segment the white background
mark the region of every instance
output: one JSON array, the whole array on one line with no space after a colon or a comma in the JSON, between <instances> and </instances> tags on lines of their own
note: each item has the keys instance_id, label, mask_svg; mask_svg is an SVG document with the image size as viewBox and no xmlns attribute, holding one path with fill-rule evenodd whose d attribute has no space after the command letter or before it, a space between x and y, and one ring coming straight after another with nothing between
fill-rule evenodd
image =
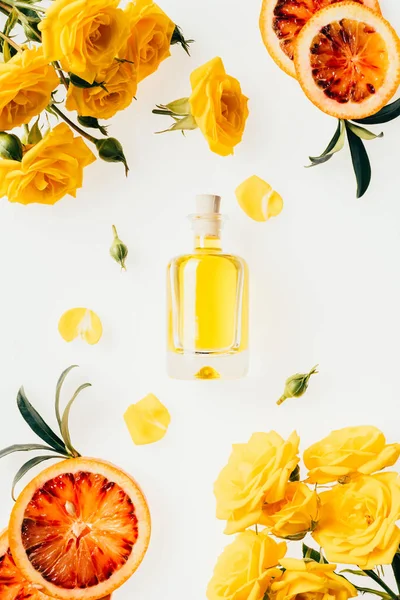
<instances>
[{"instance_id":1,"label":"white background","mask_svg":"<svg viewBox=\"0 0 400 600\"><path fill-rule=\"evenodd\" d=\"M71 426L75 446L83 453L108 459L130 472L139 481L149 499L154 531L148 555L138 572L114 597L120 600L203 599L216 557L228 540L222 533L223 523L216 521L213 482L227 460L232 442L246 441L254 431L275 429L285 437L295 428L301 436L303 449L335 428L354 424L374 424L383 429L390 441L398 441L400 302L400 183L399 150L400 119L384 126L385 139L367 142L373 169L373 183L364 199L355 200L355 182L347 148L325 165L307 171L307 156L323 151L337 123L310 104L296 83L274 66L261 41L258 26L259 3L234 0L163 0L162 7L195 41L190 59L178 46L156 74L139 86L137 102L113 119L109 132L122 141L131 170L126 180L121 166L98 162L86 169L85 183L76 200L68 197L53 207L11 205L4 198L0 205L1 307L0 445L34 440L18 413L14 399L22 383L31 401L53 423L54 386L61 371L70 364L79 363L66 388L66 397L82 381L93 382L72 411ZM223 211L230 217L224 233L224 250L242 255L249 263L251 275L251 372L247 378L238 382L181 382L168 379L165 370L165 268L170 256L191 250L192 238L186 215L193 211L195 193L212 192L223 195ZM233 157L222 158L211 153L199 131L158 135L152 133L169 125L166 119L150 114L153 106L190 94L189 72L218 54L223 58L228 73L238 77L249 100L250 113L244 138ZM122 418L125 409L149 392L154 392L171 411L172 421L166 438L155 445L134 447ZM280 217L264 224L253 223L237 206L234 188L253 173L267 180L282 194L286 205ZM98 346L90 347L81 342L65 343L56 331L59 316L74 305L93 308L103 320L104 334ZM320 374L312 379L306 397L275 406L286 378L294 372L307 370L319 362ZM14 474L27 455L14 455L1 460L1 521L5 527L12 504L9 493ZM129 248L128 271L123 275L108 254L113 222ZM395 0L382 0L382 11L400 31L400 7Z\"/></svg>"}]
</instances>

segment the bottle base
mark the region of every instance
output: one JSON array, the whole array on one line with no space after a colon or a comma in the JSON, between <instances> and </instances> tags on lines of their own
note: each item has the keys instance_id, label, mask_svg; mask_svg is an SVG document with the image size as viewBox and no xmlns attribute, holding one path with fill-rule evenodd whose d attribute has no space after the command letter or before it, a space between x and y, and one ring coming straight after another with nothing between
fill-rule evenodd
<instances>
[{"instance_id":1,"label":"bottle base","mask_svg":"<svg viewBox=\"0 0 400 600\"><path fill-rule=\"evenodd\" d=\"M237 379L245 377L248 371L249 359L249 352L248 350L240 352L218 355L209 354L181 353L167 352L167 370L168 374L171 378L183 380Z\"/></svg>"}]
</instances>

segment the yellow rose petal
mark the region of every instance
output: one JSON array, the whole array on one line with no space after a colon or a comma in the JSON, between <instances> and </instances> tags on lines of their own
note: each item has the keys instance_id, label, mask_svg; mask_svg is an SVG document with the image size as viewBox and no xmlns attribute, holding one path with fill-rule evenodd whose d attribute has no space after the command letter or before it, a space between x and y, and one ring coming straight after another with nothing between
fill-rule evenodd
<instances>
[{"instance_id":1,"label":"yellow rose petal","mask_svg":"<svg viewBox=\"0 0 400 600\"><path fill-rule=\"evenodd\" d=\"M135 404L131 405L124 414L124 418L133 442L137 445L141 445L153 443L162 439L166 433L171 419L168 409L153 394L149 394Z\"/></svg>"},{"instance_id":2,"label":"yellow rose petal","mask_svg":"<svg viewBox=\"0 0 400 600\"><path fill-rule=\"evenodd\" d=\"M83 340L92 345L97 344L102 335L102 324L98 315L94 312L86 308L75 308L67 311L61 316L58 325L58 330L65 341L70 342L79 337Z\"/></svg>"},{"instance_id":3,"label":"yellow rose petal","mask_svg":"<svg viewBox=\"0 0 400 600\"><path fill-rule=\"evenodd\" d=\"M235 193L240 206L247 215L254 220L259 222L263 222L271 218L279 215L283 208L283 199L277 192L272 189L271 185L256 175L252 175L237 187Z\"/></svg>"}]
</instances>

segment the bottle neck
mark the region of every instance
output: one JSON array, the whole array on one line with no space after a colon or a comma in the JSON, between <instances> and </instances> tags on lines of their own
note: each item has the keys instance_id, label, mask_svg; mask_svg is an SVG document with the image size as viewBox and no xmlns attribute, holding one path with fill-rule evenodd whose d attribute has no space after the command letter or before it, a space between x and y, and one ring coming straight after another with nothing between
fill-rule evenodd
<instances>
[{"instance_id":1,"label":"bottle neck","mask_svg":"<svg viewBox=\"0 0 400 600\"><path fill-rule=\"evenodd\" d=\"M222 250L221 238L220 235L199 234L195 234L194 243L195 250L211 250L218 251Z\"/></svg>"},{"instance_id":2,"label":"bottle neck","mask_svg":"<svg viewBox=\"0 0 400 600\"><path fill-rule=\"evenodd\" d=\"M223 220L220 214L212 214L208 215L191 215L192 226L194 233L194 243L195 249L200 251L202 250L221 251L222 247L221 242L221 232Z\"/></svg>"}]
</instances>

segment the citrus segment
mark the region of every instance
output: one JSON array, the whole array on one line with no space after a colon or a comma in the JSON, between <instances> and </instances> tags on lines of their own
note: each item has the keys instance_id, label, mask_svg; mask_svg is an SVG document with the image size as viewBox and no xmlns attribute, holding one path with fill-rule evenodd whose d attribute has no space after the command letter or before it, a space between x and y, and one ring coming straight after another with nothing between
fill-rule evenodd
<instances>
[{"instance_id":1,"label":"citrus segment","mask_svg":"<svg viewBox=\"0 0 400 600\"><path fill-rule=\"evenodd\" d=\"M283 202L282 198L277 192L272 189L271 185L256 175L253 175L240 184L237 188L235 192L238 202L243 211L251 218L256 221L262 222L279 215L283 208Z\"/></svg>"},{"instance_id":2,"label":"citrus segment","mask_svg":"<svg viewBox=\"0 0 400 600\"><path fill-rule=\"evenodd\" d=\"M391 25L378 14L370 9L354 2L342 2L330 6L320 11L308 21L298 36L295 48L295 64L298 80L308 98L323 111L330 115L345 119L363 118L375 113L384 107L397 90L400 80L400 40Z\"/></svg>"},{"instance_id":3,"label":"citrus segment","mask_svg":"<svg viewBox=\"0 0 400 600\"><path fill-rule=\"evenodd\" d=\"M137 445L141 445L153 443L159 441L166 435L171 418L168 410L159 400L154 394L149 394L138 402L130 406L125 413L124 418L133 442Z\"/></svg>"},{"instance_id":4,"label":"citrus segment","mask_svg":"<svg viewBox=\"0 0 400 600\"><path fill-rule=\"evenodd\" d=\"M295 67L293 63L296 39L301 30L313 15L323 8L338 2L340 0L303 0L300 2L297 0L264 0L262 7L260 18L260 28L263 40L266 47L274 61L286 72L291 76L296 77ZM378 0L354 0L378 12L380 12Z\"/></svg>"},{"instance_id":5,"label":"citrus segment","mask_svg":"<svg viewBox=\"0 0 400 600\"><path fill-rule=\"evenodd\" d=\"M92 345L97 344L102 335L102 324L100 319L95 312L86 308L74 308L65 312L60 318L58 326L59 332L65 341L70 342L79 337L83 340Z\"/></svg>"},{"instance_id":6,"label":"citrus segment","mask_svg":"<svg viewBox=\"0 0 400 600\"><path fill-rule=\"evenodd\" d=\"M9 528L10 548L16 564L26 578L33 582L39 590L57 598L63 598L92 600L105 596L121 585L136 569L143 557L148 545L150 533L150 519L147 504L139 488L130 477L108 463L91 459L78 458L64 461L45 470L30 483L19 496L12 512Z\"/></svg>"},{"instance_id":7,"label":"citrus segment","mask_svg":"<svg viewBox=\"0 0 400 600\"><path fill-rule=\"evenodd\" d=\"M19 570L16 566L9 548L7 530L0 537L0 596L1 600L49 600L49 598L43 594L24 578Z\"/></svg>"}]
</instances>

